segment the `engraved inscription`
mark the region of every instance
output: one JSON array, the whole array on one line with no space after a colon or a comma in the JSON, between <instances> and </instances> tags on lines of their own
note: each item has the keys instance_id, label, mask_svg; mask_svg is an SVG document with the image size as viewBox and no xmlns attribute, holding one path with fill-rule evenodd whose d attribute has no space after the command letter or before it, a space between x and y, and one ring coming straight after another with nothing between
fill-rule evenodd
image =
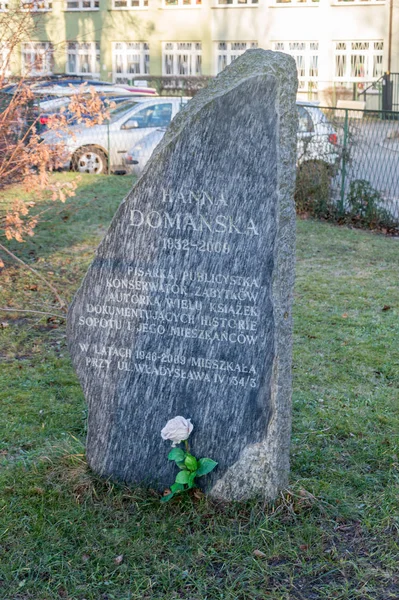
<instances>
[{"instance_id":1,"label":"engraved inscription","mask_svg":"<svg viewBox=\"0 0 399 600\"><path fill-rule=\"evenodd\" d=\"M285 263L284 252L280 252L280 228L291 218L285 196L292 178L288 168L279 169L279 158L288 156L285 146L279 151L281 102L276 71L267 76L257 65L255 76L237 73L237 84L228 76L225 89L219 77L210 85L222 88L218 94L202 91L176 118L139 180L119 207L69 311L68 326L69 347L88 403L87 462L96 473L125 482L148 484L161 490L172 482L174 465L165 463L165 444L159 433L167 420L176 415L187 416L195 425L190 444L198 456L210 456L218 462L218 470L206 477L206 487L213 488L243 456L252 465L248 450L260 456L263 486L269 475L269 463L263 461L262 444L273 428L269 427L274 414L283 371L290 344L280 345L282 304L287 289L279 283ZM240 471L243 481L259 470L255 460L254 469ZM284 188L279 188L279 176L284 175ZM259 58L270 60L268 52Z\"/></svg>"},{"instance_id":2,"label":"engraved inscription","mask_svg":"<svg viewBox=\"0 0 399 600\"><path fill-rule=\"evenodd\" d=\"M211 345L217 342L246 347L257 346L259 311L257 306L258 294L261 287L259 278L234 274L197 271L180 271L176 269L149 269L136 266L127 266L127 277L109 276L106 280L106 293L104 297L86 303L78 319L79 327L109 331L127 331L139 336L143 334L158 338L159 353L138 350L134 353L112 347L99 353L97 346L80 350L86 355L86 367L101 370L115 367L120 370L136 371L144 375L255 387L258 382L255 367L207 357L198 358L173 354L172 349L162 347L172 340L199 340ZM155 242L163 251L178 252L192 252L229 255L232 241L212 240L213 235L236 236L259 236L258 228L252 218L234 218L228 214L228 203L224 195L214 197L205 191L173 193L163 189L160 198L161 209L147 211L131 208L128 226L139 229L146 228L159 231ZM190 232L194 234L206 234L206 237L179 237ZM184 208L179 212L170 212L176 204ZM183 212L185 208L193 210L193 212Z\"/></svg>"}]
</instances>

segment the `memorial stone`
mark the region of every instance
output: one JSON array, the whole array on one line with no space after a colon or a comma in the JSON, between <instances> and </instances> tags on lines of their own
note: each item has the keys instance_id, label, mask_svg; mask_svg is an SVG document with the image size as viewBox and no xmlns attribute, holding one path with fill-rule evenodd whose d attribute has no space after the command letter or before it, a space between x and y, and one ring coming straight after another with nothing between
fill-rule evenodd
<instances>
[{"instance_id":1,"label":"memorial stone","mask_svg":"<svg viewBox=\"0 0 399 600\"><path fill-rule=\"evenodd\" d=\"M119 208L69 311L68 332L70 352L88 403L87 460L92 469L102 476L134 484L148 484L161 490L173 484L177 466L166 459L170 446L159 434L168 420L180 414L195 424L190 440L193 454L217 460L218 468L199 481L213 497L232 501L258 496L271 500L288 481L291 416L291 318L294 272L295 214L293 196L296 162L296 70L294 60L286 54L251 49L228 66L207 88L199 92L175 118L142 175Z\"/></svg>"}]
</instances>

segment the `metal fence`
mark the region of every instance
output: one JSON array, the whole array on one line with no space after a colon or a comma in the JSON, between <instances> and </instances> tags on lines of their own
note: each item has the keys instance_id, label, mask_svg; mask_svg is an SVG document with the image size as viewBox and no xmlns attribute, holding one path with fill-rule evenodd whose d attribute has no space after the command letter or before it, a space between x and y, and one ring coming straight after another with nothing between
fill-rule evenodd
<instances>
[{"instance_id":1,"label":"metal fence","mask_svg":"<svg viewBox=\"0 0 399 600\"><path fill-rule=\"evenodd\" d=\"M299 126L297 141L297 179L296 200L298 212L306 212L315 216L340 221L349 221L357 226L386 229L392 232L399 232L399 113L386 111L367 111L326 107L298 102ZM111 173L140 175L155 148L163 137L169 123L190 98L181 95L152 97L117 102L110 120L101 125L90 126L90 121L72 127L67 138L71 161L67 166L77 171L91 173Z\"/></svg>"},{"instance_id":2,"label":"metal fence","mask_svg":"<svg viewBox=\"0 0 399 600\"><path fill-rule=\"evenodd\" d=\"M399 113L390 111L367 111L321 107L313 105L300 105L298 110L306 112L310 116L307 120L300 114L298 138L298 155L297 200L298 210L307 211L317 216L349 221L360 226L384 228L392 232L399 232Z\"/></svg>"},{"instance_id":3,"label":"metal fence","mask_svg":"<svg viewBox=\"0 0 399 600\"><path fill-rule=\"evenodd\" d=\"M297 143L297 177L296 202L298 211L324 218L350 222L362 227L379 227L399 234L399 112L376 110L359 110L325 107L312 103L298 101L297 105L299 120ZM209 78L168 77L159 79L149 78L145 85L156 88L157 96L147 98L121 95L111 99L114 104L111 119L101 124L93 125L90 117L83 123L72 122L68 133L61 134L61 141L65 142L70 158L65 167L88 173L116 173L139 176L153 151L163 136L169 123L195 92L208 84ZM39 130L44 139L53 133L46 131L47 114L56 114L59 98L47 98L37 108Z\"/></svg>"}]
</instances>

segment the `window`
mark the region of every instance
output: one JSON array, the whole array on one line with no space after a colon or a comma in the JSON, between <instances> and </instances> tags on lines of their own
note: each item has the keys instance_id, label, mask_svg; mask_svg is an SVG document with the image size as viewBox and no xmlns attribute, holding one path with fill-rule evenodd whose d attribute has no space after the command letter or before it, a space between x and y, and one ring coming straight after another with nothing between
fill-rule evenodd
<instances>
[{"instance_id":1,"label":"window","mask_svg":"<svg viewBox=\"0 0 399 600\"><path fill-rule=\"evenodd\" d=\"M342 41L334 43L335 63L334 80L347 82L366 81L371 81L377 79L383 75L383 41Z\"/></svg>"},{"instance_id":2,"label":"window","mask_svg":"<svg viewBox=\"0 0 399 600\"><path fill-rule=\"evenodd\" d=\"M220 6L232 6L230 5L239 6L258 5L258 0L216 0L217 5Z\"/></svg>"},{"instance_id":3,"label":"window","mask_svg":"<svg viewBox=\"0 0 399 600\"><path fill-rule=\"evenodd\" d=\"M196 76L201 75L202 63L202 44L199 42L163 42L163 75L169 75Z\"/></svg>"},{"instance_id":4,"label":"window","mask_svg":"<svg viewBox=\"0 0 399 600\"><path fill-rule=\"evenodd\" d=\"M148 75L150 71L149 66L150 57L149 50L149 44L146 42L114 42L112 51L113 57L113 81L116 83L131 83L135 75Z\"/></svg>"},{"instance_id":5,"label":"window","mask_svg":"<svg viewBox=\"0 0 399 600\"><path fill-rule=\"evenodd\" d=\"M167 7L192 7L201 6L202 2L202 0L163 0L164 6Z\"/></svg>"},{"instance_id":6,"label":"window","mask_svg":"<svg viewBox=\"0 0 399 600\"><path fill-rule=\"evenodd\" d=\"M83 75L87 74L99 76L100 74L100 43L96 42L67 42L67 61L66 72L69 74Z\"/></svg>"},{"instance_id":7,"label":"window","mask_svg":"<svg viewBox=\"0 0 399 600\"><path fill-rule=\"evenodd\" d=\"M49 42L29 42L22 44L22 71L24 75L31 75L35 76L51 74L53 69L53 45Z\"/></svg>"},{"instance_id":8,"label":"window","mask_svg":"<svg viewBox=\"0 0 399 600\"><path fill-rule=\"evenodd\" d=\"M172 104L170 103L153 105L145 108L139 111L135 114L122 125L122 129L144 128L153 127L167 127L171 121L172 115Z\"/></svg>"},{"instance_id":9,"label":"window","mask_svg":"<svg viewBox=\"0 0 399 600\"><path fill-rule=\"evenodd\" d=\"M385 2L385 0L334 0L336 3L341 4L360 4L358 5L365 4L381 4Z\"/></svg>"},{"instance_id":10,"label":"window","mask_svg":"<svg viewBox=\"0 0 399 600\"><path fill-rule=\"evenodd\" d=\"M291 5L291 6L319 4L319 0L275 0L275 4L280 5Z\"/></svg>"},{"instance_id":11,"label":"window","mask_svg":"<svg viewBox=\"0 0 399 600\"><path fill-rule=\"evenodd\" d=\"M273 42L273 50L284 52L291 55L296 61L298 76L298 91L317 90L317 85L319 73L318 69L319 51L319 43L317 42L299 41L291 42L283 41L285 42Z\"/></svg>"},{"instance_id":12,"label":"window","mask_svg":"<svg viewBox=\"0 0 399 600\"><path fill-rule=\"evenodd\" d=\"M84 11L95 10L99 10L99 0L66 0L66 11L73 10Z\"/></svg>"},{"instance_id":13,"label":"window","mask_svg":"<svg viewBox=\"0 0 399 600\"><path fill-rule=\"evenodd\" d=\"M113 8L116 9L122 10L139 9L148 8L148 0L113 0Z\"/></svg>"},{"instance_id":14,"label":"window","mask_svg":"<svg viewBox=\"0 0 399 600\"><path fill-rule=\"evenodd\" d=\"M219 73L239 56L243 54L247 49L253 49L258 47L258 42L216 42L216 69L217 73Z\"/></svg>"},{"instance_id":15,"label":"window","mask_svg":"<svg viewBox=\"0 0 399 600\"><path fill-rule=\"evenodd\" d=\"M0 12L4 12L8 10L8 0L0 0Z\"/></svg>"},{"instance_id":16,"label":"window","mask_svg":"<svg viewBox=\"0 0 399 600\"><path fill-rule=\"evenodd\" d=\"M21 5L22 10L37 11L51 11L52 9L52 1L50 0L22 0Z\"/></svg>"}]
</instances>

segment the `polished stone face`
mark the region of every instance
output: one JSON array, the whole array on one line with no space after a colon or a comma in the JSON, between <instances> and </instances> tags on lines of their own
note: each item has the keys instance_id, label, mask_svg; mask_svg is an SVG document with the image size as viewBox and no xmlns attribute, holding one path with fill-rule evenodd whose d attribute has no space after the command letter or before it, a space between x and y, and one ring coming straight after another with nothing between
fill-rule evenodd
<instances>
[{"instance_id":1,"label":"polished stone face","mask_svg":"<svg viewBox=\"0 0 399 600\"><path fill-rule=\"evenodd\" d=\"M72 305L69 316L69 340L71 353L89 405L87 453L90 466L101 475L124 481L166 487L173 483L176 467L165 460L170 446L159 434L168 419L180 414L195 423L190 442L194 455L211 457L219 463L218 468L202 482L217 497L229 499L261 494L270 497L285 480L288 471L291 327L294 234L292 193L295 165L295 77L293 61L285 55L253 50L234 63L178 115L138 183L120 207Z\"/></svg>"}]
</instances>

